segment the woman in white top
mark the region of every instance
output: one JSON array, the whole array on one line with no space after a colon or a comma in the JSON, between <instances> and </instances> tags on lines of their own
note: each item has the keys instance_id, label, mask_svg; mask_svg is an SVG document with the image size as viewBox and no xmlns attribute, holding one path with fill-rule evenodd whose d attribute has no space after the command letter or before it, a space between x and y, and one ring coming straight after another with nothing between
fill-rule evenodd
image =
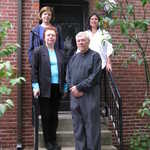
<instances>
[{"instance_id":1,"label":"woman in white top","mask_svg":"<svg viewBox=\"0 0 150 150\"><path fill-rule=\"evenodd\" d=\"M108 41L112 38L111 37L107 31L103 30L100 29L99 24L99 17L96 13L92 13L89 18L89 26L87 32L89 36L90 40L89 48L99 53L102 60L102 69L105 69L105 67L107 71L112 71L112 67L110 57L113 52L113 48L111 43Z\"/></svg>"},{"instance_id":2,"label":"woman in white top","mask_svg":"<svg viewBox=\"0 0 150 150\"><path fill-rule=\"evenodd\" d=\"M99 26L99 19L100 19L98 14L94 13L92 13L89 18L87 34L88 34L90 41L89 48L99 53L102 61L102 66L101 83L101 102L101 113L103 116L107 116L108 115L108 111L106 97L107 84L106 83L107 78L106 77L106 71L110 72L111 70L112 72L112 68L110 56L111 56L113 52L113 48L111 43L108 41L112 39L111 38L110 34L105 30L101 30Z\"/></svg>"}]
</instances>

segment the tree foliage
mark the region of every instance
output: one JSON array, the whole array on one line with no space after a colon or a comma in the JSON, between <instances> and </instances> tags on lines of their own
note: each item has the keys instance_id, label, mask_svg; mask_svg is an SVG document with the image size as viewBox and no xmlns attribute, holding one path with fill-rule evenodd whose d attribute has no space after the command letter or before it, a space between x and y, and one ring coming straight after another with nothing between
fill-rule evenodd
<instances>
[{"instance_id":1,"label":"tree foliage","mask_svg":"<svg viewBox=\"0 0 150 150\"><path fill-rule=\"evenodd\" d=\"M150 0L141 0L137 2L141 3L141 7L143 12L139 12L142 14L136 14L136 7L135 3L131 3L131 1L125 0L126 1L114 0L100 0L97 4L97 8L100 9L106 13L103 17L100 17L100 24L101 28L110 28L115 26L120 27L117 29L120 29L120 33L127 39L130 45L136 45L137 48L131 49L131 55L125 60L124 61L124 65L127 67L131 62L136 61L138 65L142 65L144 66L146 90L145 92L143 105L142 106L138 112L142 118L146 116L150 117L150 88L149 90L150 84L150 70L149 66L150 66L148 58L149 40L149 35L150 19L146 16L148 15L147 11L148 7L146 6L150 4ZM150 137L148 132L147 133L145 132L140 131L135 133L131 139L130 145L130 149L133 150L149 150L150 148ZM127 48L126 47L126 45L122 43L118 43L115 49L118 53L118 50ZM146 126L147 130L148 131L150 131L150 124L148 121Z\"/></svg>"},{"instance_id":2,"label":"tree foliage","mask_svg":"<svg viewBox=\"0 0 150 150\"><path fill-rule=\"evenodd\" d=\"M18 50L16 49L20 46L17 44L3 44L7 42L6 41L4 42L5 38L6 40L8 29L9 29L13 26L11 24L9 21L5 21L0 23L0 117L2 117L7 110L8 109L13 108L14 104L11 98L11 94L13 87L17 84L21 84L22 81L24 81L26 80L22 77L17 77L15 70L11 64L11 62L9 61L7 61L6 57L10 56L10 55Z\"/></svg>"}]
</instances>

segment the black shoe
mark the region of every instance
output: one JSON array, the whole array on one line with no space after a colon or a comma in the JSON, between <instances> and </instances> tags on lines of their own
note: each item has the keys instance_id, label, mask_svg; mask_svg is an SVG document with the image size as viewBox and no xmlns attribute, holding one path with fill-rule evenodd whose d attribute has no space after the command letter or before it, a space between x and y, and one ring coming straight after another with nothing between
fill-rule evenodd
<instances>
[{"instance_id":1,"label":"black shoe","mask_svg":"<svg viewBox=\"0 0 150 150\"><path fill-rule=\"evenodd\" d=\"M108 117L108 107L106 106L104 107L102 107L101 110L101 114L103 118L106 117Z\"/></svg>"},{"instance_id":2,"label":"black shoe","mask_svg":"<svg viewBox=\"0 0 150 150\"><path fill-rule=\"evenodd\" d=\"M53 147L54 149L52 150L61 150L61 146L57 144L54 144Z\"/></svg>"},{"instance_id":3,"label":"black shoe","mask_svg":"<svg viewBox=\"0 0 150 150\"><path fill-rule=\"evenodd\" d=\"M54 150L54 145L51 143L47 143L46 145L46 149L49 150Z\"/></svg>"}]
</instances>

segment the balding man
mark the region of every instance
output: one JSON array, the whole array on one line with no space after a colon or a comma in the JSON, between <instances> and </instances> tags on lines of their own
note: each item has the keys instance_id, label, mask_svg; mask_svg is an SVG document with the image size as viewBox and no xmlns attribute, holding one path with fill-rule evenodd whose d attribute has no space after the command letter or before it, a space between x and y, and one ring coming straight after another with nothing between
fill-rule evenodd
<instances>
[{"instance_id":1,"label":"balding man","mask_svg":"<svg viewBox=\"0 0 150 150\"><path fill-rule=\"evenodd\" d=\"M73 55L68 64L66 78L70 91L71 106L72 116L73 125L75 138L75 150L100 150L100 85L101 61L99 54L89 49L89 38L86 32L79 32L76 36L76 42L79 52Z\"/></svg>"}]
</instances>

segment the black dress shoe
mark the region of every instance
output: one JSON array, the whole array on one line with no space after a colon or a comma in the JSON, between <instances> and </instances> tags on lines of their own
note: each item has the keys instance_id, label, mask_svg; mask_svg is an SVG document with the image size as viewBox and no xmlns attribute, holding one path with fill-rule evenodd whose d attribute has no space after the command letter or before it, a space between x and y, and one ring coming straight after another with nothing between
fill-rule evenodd
<instances>
[{"instance_id":1,"label":"black dress shoe","mask_svg":"<svg viewBox=\"0 0 150 150\"><path fill-rule=\"evenodd\" d=\"M61 150L61 146L55 143L53 146L54 147L53 150Z\"/></svg>"},{"instance_id":2,"label":"black dress shoe","mask_svg":"<svg viewBox=\"0 0 150 150\"><path fill-rule=\"evenodd\" d=\"M54 145L51 143L47 143L46 145L46 149L49 150L54 150Z\"/></svg>"}]
</instances>

